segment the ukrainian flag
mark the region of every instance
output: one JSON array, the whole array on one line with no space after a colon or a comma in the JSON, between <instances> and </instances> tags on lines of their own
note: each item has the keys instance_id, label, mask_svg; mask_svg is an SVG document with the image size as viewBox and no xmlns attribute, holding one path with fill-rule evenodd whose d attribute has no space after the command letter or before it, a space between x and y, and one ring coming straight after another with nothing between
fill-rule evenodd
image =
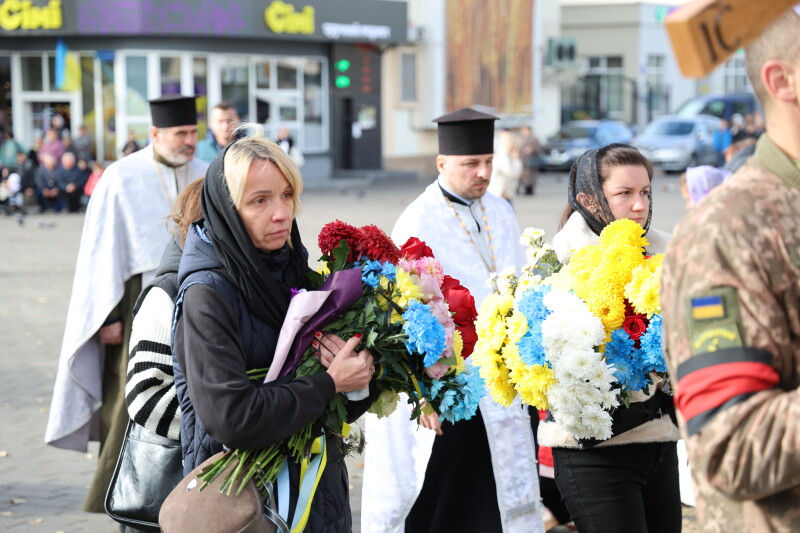
<instances>
[{"instance_id":1,"label":"ukrainian flag","mask_svg":"<svg viewBox=\"0 0 800 533\"><path fill-rule=\"evenodd\" d=\"M63 40L59 39L56 46L55 63L55 85L57 89L64 91L75 91L81 89L81 70L79 61L76 55L68 49Z\"/></svg>"},{"instance_id":2,"label":"ukrainian flag","mask_svg":"<svg viewBox=\"0 0 800 533\"><path fill-rule=\"evenodd\" d=\"M697 320L721 318L725 317L725 309L723 297L719 295L713 295L711 296L707 296L692 298L691 303L693 319Z\"/></svg>"}]
</instances>

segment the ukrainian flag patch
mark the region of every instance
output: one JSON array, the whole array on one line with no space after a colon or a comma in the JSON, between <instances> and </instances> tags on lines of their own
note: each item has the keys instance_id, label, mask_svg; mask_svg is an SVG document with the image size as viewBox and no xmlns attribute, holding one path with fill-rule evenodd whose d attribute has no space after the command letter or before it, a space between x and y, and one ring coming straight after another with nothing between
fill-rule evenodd
<instances>
[{"instance_id":1,"label":"ukrainian flag patch","mask_svg":"<svg viewBox=\"0 0 800 533\"><path fill-rule=\"evenodd\" d=\"M691 313L694 320L720 319L726 316L724 299L722 295L706 295L708 296L695 297L691 299Z\"/></svg>"}]
</instances>

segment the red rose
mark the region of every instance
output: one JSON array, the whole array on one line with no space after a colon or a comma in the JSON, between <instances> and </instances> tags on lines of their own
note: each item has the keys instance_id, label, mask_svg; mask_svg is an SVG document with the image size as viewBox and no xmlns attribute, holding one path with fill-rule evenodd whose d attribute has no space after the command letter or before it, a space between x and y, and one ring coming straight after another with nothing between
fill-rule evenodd
<instances>
[{"instance_id":1,"label":"red rose","mask_svg":"<svg viewBox=\"0 0 800 533\"><path fill-rule=\"evenodd\" d=\"M368 259L395 264L399 261L400 255L400 251L394 243L381 229L374 225L368 225L360 228L362 239L359 245L359 256L366 256Z\"/></svg>"},{"instance_id":2,"label":"red rose","mask_svg":"<svg viewBox=\"0 0 800 533\"><path fill-rule=\"evenodd\" d=\"M640 338L645 332L649 323L644 315L632 315L626 317L623 324L623 328L625 331L633 341L638 342Z\"/></svg>"},{"instance_id":3,"label":"red rose","mask_svg":"<svg viewBox=\"0 0 800 533\"><path fill-rule=\"evenodd\" d=\"M461 332L463 343L462 357L466 359L473 351L477 338L475 323L478 314L475 305L474 299L469 290L465 287L456 279L445 274L441 289L444 297L448 304L450 312L453 313L453 319L457 330Z\"/></svg>"},{"instance_id":4,"label":"red rose","mask_svg":"<svg viewBox=\"0 0 800 533\"><path fill-rule=\"evenodd\" d=\"M465 325L473 322L477 317L477 312L474 299L469 290L461 284L458 280L445 274L441 288L444 298L447 302L450 310L454 314L453 319L456 325Z\"/></svg>"},{"instance_id":5,"label":"red rose","mask_svg":"<svg viewBox=\"0 0 800 533\"><path fill-rule=\"evenodd\" d=\"M345 240L350 250L347 262L349 263L354 261L359 257L357 256L359 244L363 237L359 229L341 221L336 220L325 225L320 232L318 238L318 245L323 254L331 256L334 248L340 245L341 241Z\"/></svg>"},{"instance_id":6,"label":"red rose","mask_svg":"<svg viewBox=\"0 0 800 533\"><path fill-rule=\"evenodd\" d=\"M461 356L465 359L469 357L473 351L478 338L474 322L470 322L468 326L457 326L457 330L461 333L463 344Z\"/></svg>"},{"instance_id":7,"label":"red rose","mask_svg":"<svg viewBox=\"0 0 800 533\"><path fill-rule=\"evenodd\" d=\"M410 237L400 248L400 252L401 256L409 260L416 260L425 257L434 257L432 250L428 247L424 241L422 241L415 237Z\"/></svg>"}]
</instances>

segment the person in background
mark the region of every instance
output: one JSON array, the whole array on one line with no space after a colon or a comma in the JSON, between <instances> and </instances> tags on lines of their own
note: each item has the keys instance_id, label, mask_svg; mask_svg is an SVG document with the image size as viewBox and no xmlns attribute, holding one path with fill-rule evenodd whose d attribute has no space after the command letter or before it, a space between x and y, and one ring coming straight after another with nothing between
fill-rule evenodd
<instances>
[{"instance_id":1,"label":"person in background","mask_svg":"<svg viewBox=\"0 0 800 533\"><path fill-rule=\"evenodd\" d=\"M18 155L26 153L24 148L14 138L13 131L8 130L4 135L4 139L0 148L0 167L7 168L17 167L18 160Z\"/></svg>"},{"instance_id":2,"label":"person in background","mask_svg":"<svg viewBox=\"0 0 800 533\"><path fill-rule=\"evenodd\" d=\"M123 156L127 156L139 151L141 148L137 141L134 133L129 131L126 144L123 146L122 151Z\"/></svg>"},{"instance_id":3,"label":"person in background","mask_svg":"<svg viewBox=\"0 0 800 533\"><path fill-rule=\"evenodd\" d=\"M194 158L197 136L195 96L166 96L149 102L152 122L149 132L153 142L143 149L120 159L109 166L95 188L87 207L56 378L44 441L51 446L85 452L89 441L101 441L97 467L84 506L84 511L103 513L105 496L122 444L128 420L124 394L133 306L142 286L152 278L171 235L166 220L178 195L190 182L203 176L208 165Z\"/></svg>"},{"instance_id":4,"label":"person in background","mask_svg":"<svg viewBox=\"0 0 800 533\"><path fill-rule=\"evenodd\" d=\"M290 154L291 150L294 146L295 142L288 128L283 127L279 129L277 136L275 140L276 144L278 144L285 153Z\"/></svg>"},{"instance_id":5,"label":"person in background","mask_svg":"<svg viewBox=\"0 0 800 533\"><path fill-rule=\"evenodd\" d=\"M92 163L92 170L88 178L84 187L84 193L85 197L90 198L98 182L102 176L105 169L102 163L96 161Z\"/></svg>"},{"instance_id":6,"label":"person in background","mask_svg":"<svg viewBox=\"0 0 800 533\"><path fill-rule=\"evenodd\" d=\"M237 126L241 119L234 106L227 102L221 102L213 107L210 114L209 129L206 139L199 141L197 147L197 157L205 161L210 163L219 152L223 148L235 140L235 133Z\"/></svg>"},{"instance_id":7,"label":"person in background","mask_svg":"<svg viewBox=\"0 0 800 533\"><path fill-rule=\"evenodd\" d=\"M766 116L766 132L758 140L753 157L678 224L665 257L661 282L665 357L669 371L676 379L675 402L693 473L699 530L762 533L800 531L800 274L800 134L800 39L800 6L779 17L744 50L747 75Z\"/></svg>"},{"instance_id":8,"label":"person in background","mask_svg":"<svg viewBox=\"0 0 800 533\"><path fill-rule=\"evenodd\" d=\"M724 163L725 151L732 143L732 132L728 121L724 119L720 120L718 129L714 131L712 142L712 146L718 157L718 162L717 166L722 166Z\"/></svg>"},{"instance_id":9,"label":"person in background","mask_svg":"<svg viewBox=\"0 0 800 533\"><path fill-rule=\"evenodd\" d=\"M80 125L77 134L73 140L73 144L78 160L91 161L95 158L92 152L92 140L88 133L87 129L84 125Z\"/></svg>"},{"instance_id":10,"label":"person in background","mask_svg":"<svg viewBox=\"0 0 800 533\"><path fill-rule=\"evenodd\" d=\"M38 163L38 159L35 153L31 150L26 155L25 153L17 154L17 171L20 175L21 179L21 188L23 195L23 201L25 206L35 206L39 201L39 197L37 181Z\"/></svg>"},{"instance_id":11,"label":"person in background","mask_svg":"<svg viewBox=\"0 0 800 533\"><path fill-rule=\"evenodd\" d=\"M540 164L541 164L540 156L543 149L541 143L529 126L523 126L520 131L522 137L521 144L520 153L523 163L523 172L520 181L520 188L523 194L528 196L536 194L536 186L538 181Z\"/></svg>"},{"instance_id":12,"label":"person in background","mask_svg":"<svg viewBox=\"0 0 800 533\"><path fill-rule=\"evenodd\" d=\"M42 142L41 147L37 150L40 163L44 163L43 158L45 155L49 155L55 158L56 162L60 161L61 157L65 151L65 146L57 130L51 127L51 128L47 130L44 140Z\"/></svg>"},{"instance_id":13,"label":"person in background","mask_svg":"<svg viewBox=\"0 0 800 533\"><path fill-rule=\"evenodd\" d=\"M49 209L51 209L58 213L64 208L63 189L63 184L61 183L58 168L58 161L55 157L48 153L43 153L40 158L42 164L37 171L37 188L39 196L40 214Z\"/></svg>"},{"instance_id":14,"label":"person in background","mask_svg":"<svg viewBox=\"0 0 800 533\"><path fill-rule=\"evenodd\" d=\"M66 152L62 155L60 167L57 170L58 181L62 185L67 209L68 212L75 213L79 211L81 207L81 199L83 196L83 189L88 177L85 172L78 167L75 154L72 152Z\"/></svg>"},{"instance_id":15,"label":"person in background","mask_svg":"<svg viewBox=\"0 0 800 533\"><path fill-rule=\"evenodd\" d=\"M685 201L686 209L689 210L697 205L702 199L706 197L711 190L721 184L730 177L732 173L730 171L706 165L695 167L690 167L682 174L680 183L682 195Z\"/></svg>"},{"instance_id":16,"label":"person in background","mask_svg":"<svg viewBox=\"0 0 800 533\"><path fill-rule=\"evenodd\" d=\"M518 189L523 170L523 163L520 158L519 147L519 140L516 135L509 131L504 130L499 133L494 154L492 174L487 191L503 199L512 204Z\"/></svg>"}]
</instances>

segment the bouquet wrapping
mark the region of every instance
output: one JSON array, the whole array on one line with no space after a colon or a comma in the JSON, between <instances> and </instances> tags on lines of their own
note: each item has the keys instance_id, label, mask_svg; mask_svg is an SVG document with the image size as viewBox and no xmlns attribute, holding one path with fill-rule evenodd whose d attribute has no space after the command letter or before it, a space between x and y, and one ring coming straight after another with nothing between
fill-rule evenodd
<instances>
[{"instance_id":1,"label":"bouquet wrapping","mask_svg":"<svg viewBox=\"0 0 800 533\"><path fill-rule=\"evenodd\" d=\"M663 255L647 256L644 248L648 244L638 223L623 219L609 224L601 234L599 243L576 251L567 265L561 265L540 230L528 229L523 233L522 242L527 248L528 261L519 278L511 272L500 273L489 281L496 290L481 306L477 327L479 338L473 357L495 401L508 405L518 394L522 402L550 412L558 423L578 440L587 439L606 440L612 436L612 412L621 405L651 394L657 388L667 392L669 388L662 348L661 308L658 293Z\"/></svg>"}]
</instances>

